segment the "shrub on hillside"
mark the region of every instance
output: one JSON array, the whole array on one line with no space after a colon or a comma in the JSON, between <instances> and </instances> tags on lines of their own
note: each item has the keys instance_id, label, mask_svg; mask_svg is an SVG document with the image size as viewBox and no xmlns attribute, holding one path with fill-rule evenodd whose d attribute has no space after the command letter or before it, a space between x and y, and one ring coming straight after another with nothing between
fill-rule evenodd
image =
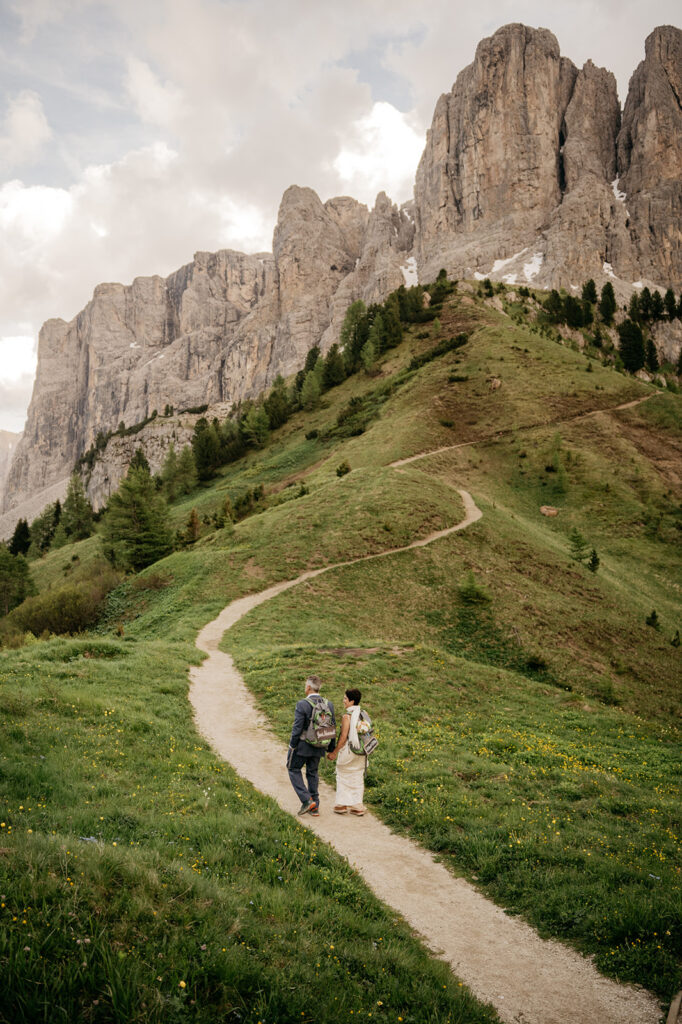
<instances>
[{"instance_id":1,"label":"shrub on hillside","mask_svg":"<svg viewBox=\"0 0 682 1024\"><path fill-rule=\"evenodd\" d=\"M351 467L347 461L343 461L336 469L336 473L337 477L341 477L347 474L351 471Z\"/></svg>"},{"instance_id":2,"label":"shrub on hillside","mask_svg":"<svg viewBox=\"0 0 682 1024\"><path fill-rule=\"evenodd\" d=\"M476 580L473 571L469 571L463 582L458 586L458 593L461 601L467 604L489 604L492 600L490 593L481 585Z\"/></svg>"},{"instance_id":3,"label":"shrub on hillside","mask_svg":"<svg viewBox=\"0 0 682 1024\"><path fill-rule=\"evenodd\" d=\"M46 633L60 634L77 633L94 625L98 619L103 602L108 593L120 583L120 576L111 567L98 564L96 577L52 589L27 599L7 616L6 622L9 629L24 633L29 632L36 636Z\"/></svg>"}]
</instances>

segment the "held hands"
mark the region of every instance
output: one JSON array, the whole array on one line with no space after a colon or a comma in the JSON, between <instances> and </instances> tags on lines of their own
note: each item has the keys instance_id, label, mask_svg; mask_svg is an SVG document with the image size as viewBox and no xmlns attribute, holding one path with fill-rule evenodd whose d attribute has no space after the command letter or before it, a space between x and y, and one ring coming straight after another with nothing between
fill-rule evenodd
<instances>
[{"instance_id":1,"label":"held hands","mask_svg":"<svg viewBox=\"0 0 682 1024\"><path fill-rule=\"evenodd\" d=\"M326 756L328 760L332 761L336 760L337 755L336 750L335 752L329 753L328 752Z\"/></svg>"}]
</instances>

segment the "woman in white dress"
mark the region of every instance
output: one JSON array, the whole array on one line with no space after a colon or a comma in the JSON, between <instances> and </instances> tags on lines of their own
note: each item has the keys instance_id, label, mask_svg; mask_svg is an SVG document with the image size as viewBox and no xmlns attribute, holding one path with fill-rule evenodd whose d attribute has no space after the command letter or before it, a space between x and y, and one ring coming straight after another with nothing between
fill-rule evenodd
<instances>
[{"instance_id":1,"label":"woman in white dress","mask_svg":"<svg viewBox=\"0 0 682 1024\"><path fill-rule=\"evenodd\" d=\"M337 745L332 753L327 754L328 759L336 762L336 802L334 808L335 813L342 814L350 812L356 815L362 815L366 812L363 802L366 759L364 754L357 755L350 749L350 745L358 746L357 729L360 712L361 692L357 689L347 689L343 699L345 711L342 718L341 731Z\"/></svg>"}]
</instances>

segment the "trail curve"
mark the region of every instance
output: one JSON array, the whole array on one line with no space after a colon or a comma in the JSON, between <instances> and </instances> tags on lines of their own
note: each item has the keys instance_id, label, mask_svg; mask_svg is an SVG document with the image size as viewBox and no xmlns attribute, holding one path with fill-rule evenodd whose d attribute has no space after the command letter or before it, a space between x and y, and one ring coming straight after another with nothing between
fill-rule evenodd
<instances>
[{"instance_id":1,"label":"trail curve","mask_svg":"<svg viewBox=\"0 0 682 1024\"><path fill-rule=\"evenodd\" d=\"M655 998L645 990L619 984L600 975L590 961L559 942L542 940L526 922L510 917L463 879L456 878L425 849L393 832L369 811L363 818L333 816L334 789L321 782L321 816L301 819L301 824L317 833L353 865L380 899L399 912L481 1001L492 1003L504 1024L658 1024L662 1014ZM190 668L190 697L198 730L237 773L274 800L288 813L295 813L298 804L285 771L285 746L274 736L229 655L218 650L223 634L252 609L300 584L333 570L425 546L475 523L482 515L468 491L459 490L466 514L459 523L402 547L319 568L234 601L198 633L197 647L208 655L201 666ZM396 468L423 455L395 463Z\"/></svg>"}]
</instances>

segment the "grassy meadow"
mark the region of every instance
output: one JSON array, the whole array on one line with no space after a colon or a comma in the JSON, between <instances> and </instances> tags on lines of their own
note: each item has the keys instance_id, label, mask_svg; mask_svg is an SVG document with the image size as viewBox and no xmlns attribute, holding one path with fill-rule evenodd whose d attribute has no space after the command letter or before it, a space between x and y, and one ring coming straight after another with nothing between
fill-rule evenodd
<instances>
[{"instance_id":1,"label":"grassy meadow","mask_svg":"<svg viewBox=\"0 0 682 1024\"><path fill-rule=\"evenodd\" d=\"M468 344L410 371L410 361L439 341L433 328L414 327L383 359L378 377L357 374L324 395L320 408L293 416L269 441L172 506L175 528L195 509L205 518L262 484L252 515L223 530L203 522L199 541L125 581L110 594L100 624L87 636L39 640L0 653L1 771L0 956L10 1003L0 1003L0 1021L241 1021L253 1024L355 1020L484 1022L495 1020L369 891L342 860L218 761L194 730L186 691L196 632L231 600L307 570L400 547L463 518L458 486L470 491L484 515L479 522L430 546L331 571L264 604L238 623L223 640L278 734L285 738L301 680L314 669L336 702L349 684L361 688L382 740L368 777L367 802L393 829L411 835L501 905L541 930L592 955L604 974L643 984L667 1000L680 986L680 650L670 643L679 627L681 400L599 364L464 294L449 299L440 318L444 337L467 330ZM40 591L94 571L100 542L95 536L30 564ZM352 398L362 398L367 415L365 433L345 438L328 431ZM575 526L600 556L598 573L572 559L568 533ZM464 445L393 470L393 460L449 445ZM333 992L331 1000L311 1002L314 991ZM542 504L558 509L553 519L539 514ZM641 398L648 401L618 412L615 407ZM645 623L656 608L660 629Z\"/></svg>"}]
</instances>

